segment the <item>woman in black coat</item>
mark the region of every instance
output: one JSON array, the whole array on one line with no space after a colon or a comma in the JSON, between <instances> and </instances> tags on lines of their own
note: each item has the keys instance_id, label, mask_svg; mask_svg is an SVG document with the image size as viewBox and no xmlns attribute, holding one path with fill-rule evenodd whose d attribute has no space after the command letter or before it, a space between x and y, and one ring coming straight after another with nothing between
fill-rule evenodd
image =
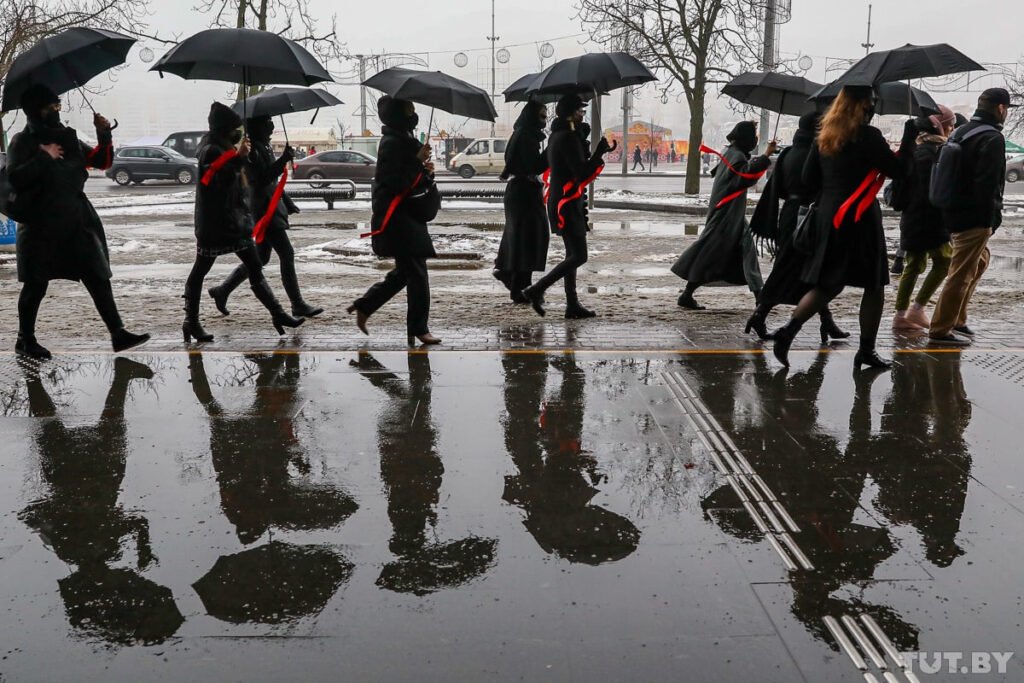
<instances>
[{"instance_id":1,"label":"woman in black coat","mask_svg":"<svg viewBox=\"0 0 1024 683\"><path fill-rule=\"evenodd\" d=\"M271 289L262 272L263 265L253 239L254 223L250 209L250 188L245 169L250 150L249 140L242 140L242 119L228 107L218 102L213 102L208 119L209 129L197 152L200 180L197 184L195 210L196 259L185 286L185 317L182 330L186 344L193 338L200 342L212 341L214 337L204 330L199 320L199 308L203 282L218 256L234 253L245 266L252 291L272 315L273 324L279 335L284 333L284 328L296 328L305 321L301 318L297 319L286 313Z\"/></svg>"},{"instance_id":2,"label":"woman in black coat","mask_svg":"<svg viewBox=\"0 0 1024 683\"><path fill-rule=\"evenodd\" d=\"M20 224L17 233L17 269L22 288L18 303L19 325L16 352L36 359L49 359L52 354L35 339L35 328L38 312L51 280L62 279L81 281L88 291L110 334L114 351L123 351L146 342L150 336L133 334L125 330L113 297L108 250L103 225L84 192L89 168L105 169L111 166L113 155L111 125L103 116L94 115L98 145L92 149L80 141L75 130L64 125L60 119L61 104L57 95L44 85L34 85L21 98L27 121L26 128L14 137L8 150L6 167L9 183L18 196L15 204Z\"/></svg>"},{"instance_id":3,"label":"woman in black coat","mask_svg":"<svg viewBox=\"0 0 1024 683\"><path fill-rule=\"evenodd\" d=\"M745 332L749 333L753 329L762 340L770 338L766 326L766 318L774 307L781 304L796 305L811 288L799 278L804 256L793 246L792 238L799 219L799 211L802 206L808 206L816 199L803 183L802 172L813 145L821 115L815 112L802 116L792 144L779 155L774 169L751 219L750 225L752 234L775 245L777 252L773 268L762 289L757 307L747 323ZM851 335L838 328L827 305L819 314L822 345L827 344L829 339L845 339Z\"/></svg>"},{"instance_id":4,"label":"woman in black coat","mask_svg":"<svg viewBox=\"0 0 1024 683\"><path fill-rule=\"evenodd\" d=\"M561 98L556 107L556 120L552 125L552 132L548 148L548 158L550 169L550 185L547 208L551 231L562 236L566 251L565 258L535 284L523 290L522 295L542 317L546 314L543 304L544 292L560 279L564 279L566 298L565 319L591 318L597 315L580 304L576 288L576 271L588 260L586 235L589 229L586 210L586 188L604 166L603 155L615 149L603 137L592 156L588 155L584 141L576 129L582 126L586 105L576 94Z\"/></svg>"},{"instance_id":5,"label":"woman in black coat","mask_svg":"<svg viewBox=\"0 0 1024 683\"><path fill-rule=\"evenodd\" d=\"M541 103L529 100L524 107L516 123L505 152L505 169L500 177L508 182L504 195L505 228L496 261L494 274L510 291L514 303L528 303L522 296L522 290L531 285L532 271L545 271L549 239L549 227L545 208L543 183L539 177L548 169L547 156L543 148L548 109Z\"/></svg>"},{"instance_id":6,"label":"woman in black coat","mask_svg":"<svg viewBox=\"0 0 1024 683\"><path fill-rule=\"evenodd\" d=\"M294 249L288 237L289 216L300 211L285 192L277 203L273 201L279 180L286 167L294 158L294 152L290 146L286 147L281 157L275 159L271 144L271 138L275 127L271 116L250 118L246 124L252 147L246 161L246 173L252 187L252 200L256 219L260 220L272 211L266 230L264 240L256 246L261 261L264 266L269 262L272 253L277 253L279 259L282 283L291 304L292 316L310 318L323 313L323 308L310 306L302 297L295 268ZM226 302L231 294L249 275L244 263L239 265L220 285L210 288L208 292L223 315L230 315Z\"/></svg>"},{"instance_id":7,"label":"woman in black coat","mask_svg":"<svg viewBox=\"0 0 1024 683\"><path fill-rule=\"evenodd\" d=\"M719 281L734 285L747 285L757 297L763 284L757 258L756 248L746 219L746 193L771 165L769 158L776 150L775 141L770 142L765 155L750 158L758 142L755 123L747 121L737 124L726 138L730 143L723 155L723 163L716 167L708 214L704 230L696 242L683 253L672 267L672 272L688 282L677 302L679 306L692 310L704 310L692 297L698 287Z\"/></svg>"},{"instance_id":8,"label":"woman in black coat","mask_svg":"<svg viewBox=\"0 0 1024 683\"><path fill-rule=\"evenodd\" d=\"M414 134L419 121L412 102L385 96L378 101L378 114L383 124L372 194L372 249L378 256L395 258L395 268L387 274L384 280L370 287L367 292L347 309L348 313L356 313L358 328L367 335L366 320L403 289L407 289L407 333L410 347L417 340L426 345L440 344L441 340L431 334L428 326L430 298L427 259L437 257L428 229L428 222L435 218L440 206L440 196L434 180L434 168L430 146L421 144Z\"/></svg>"},{"instance_id":9,"label":"woman in black coat","mask_svg":"<svg viewBox=\"0 0 1024 683\"><path fill-rule=\"evenodd\" d=\"M864 289L860 310L860 346L854 362L857 369L864 365L887 370L892 365L877 355L875 345L884 303L884 288L889 280L887 254L880 207L876 196L885 177L902 178L908 173L906 161L912 152L917 130L912 119L906 126L899 156L893 153L880 131L868 124L874 115L875 97L872 89L846 86L823 117L816 147L809 154L803 173L803 180L810 194L819 196L813 231L813 251L805 260L801 272L801 279L813 287L801 300L788 323L775 333L774 355L788 368L788 350L804 322L820 311L848 285Z\"/></svg>"}]
</instances>

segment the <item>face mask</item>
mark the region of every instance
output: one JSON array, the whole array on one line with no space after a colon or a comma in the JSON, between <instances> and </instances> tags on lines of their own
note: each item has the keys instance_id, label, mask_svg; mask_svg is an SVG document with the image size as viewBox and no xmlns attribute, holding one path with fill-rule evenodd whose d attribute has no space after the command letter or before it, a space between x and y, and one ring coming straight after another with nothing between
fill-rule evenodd
<instances>
[{"instance_id":1,"label":"face mask","mask_svg":"<svg viewBox=\"0 0 1024 683\"><path fill-rule=\"evenodd\" d=\"M43 122L50 127L59 127L62 125L60 117L60 112L55 110L48 110L43 117Z\"/></svg>"},{"instance_id":2,"label":"face mask","mask_svg":"<svg viewBox=\"0 0 1024 683\"><path fill-rule=\"evenodd\" d=\"M234 145L236 145L241 142L243 134L241 130L236 129L231 133L229 137L229 141Z\"/></svg>"},{"instance_id":3,"label":"face mask","mask_svg":"<svg viewBox=\"0 0 1024 683\"><path fill-rule=\"evenodd\" d=\"M410 131L414 130L418 127L419 123L419 115L414 113L410 116L407 119Z\"/></svg>"}]
</instances>

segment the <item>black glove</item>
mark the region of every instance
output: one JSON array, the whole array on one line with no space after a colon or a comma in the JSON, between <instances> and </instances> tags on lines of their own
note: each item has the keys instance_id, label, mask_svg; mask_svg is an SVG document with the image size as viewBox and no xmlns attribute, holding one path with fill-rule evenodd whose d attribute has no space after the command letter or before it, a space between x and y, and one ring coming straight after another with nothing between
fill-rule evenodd
<instances>
[{"instance_id":1,"label":"black glove","mask_svg":"<svg viewBox=\"0 0 1024 683\"><path fill-rule=\"evenodd\" d=\"M905 123L901 142L901 146L911 144L915 142L920 132L916 119L910 118Z\"/></svg>"},{"instance_id":2,"label":"black glove","mask_svg":"<svg viewBox=\"0 0 1024 683\"><path fill-rule=\"evenodd\" d=\"M612 149L607 139L607 138L602 137L600 141L598 142L596 150L594 152L593 156L600 158L602 157Z\"/></svg>"},{"instance_id":3,"label":"black glove","mask_svg":"<svg viewBox=\"0 0 1024 683\"><path fill-rule=\"evenodd\" d=\"M289 163L295 160L295 153L293 148L289 145L285 147L285 148L281 156L285 163Z\"/></svg>"}]
</instances>

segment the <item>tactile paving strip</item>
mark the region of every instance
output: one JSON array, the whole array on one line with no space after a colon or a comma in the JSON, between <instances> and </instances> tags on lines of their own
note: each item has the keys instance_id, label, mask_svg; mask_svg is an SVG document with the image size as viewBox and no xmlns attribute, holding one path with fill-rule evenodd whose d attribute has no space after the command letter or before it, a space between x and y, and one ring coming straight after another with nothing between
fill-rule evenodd
<instances>
[{"instance_id":1,"label":"tactile paving strip","mask_svg":"<svg viewBox=\"0 0 1024 683\"><path fill-rule=\"evenodd\" d=\"M965 360L1002 378L1024 386L1024 354L988 353L964 355Z\"/></svg>"}]
</instances>

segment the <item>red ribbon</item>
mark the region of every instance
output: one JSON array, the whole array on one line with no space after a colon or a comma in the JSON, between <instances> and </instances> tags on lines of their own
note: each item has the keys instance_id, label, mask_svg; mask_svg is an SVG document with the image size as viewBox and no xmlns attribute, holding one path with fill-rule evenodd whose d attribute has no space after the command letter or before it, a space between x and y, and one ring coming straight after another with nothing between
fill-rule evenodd
<instances>
[{"instance_id":1,"label":"red ribbon","mask_svg":"<svg viewBox=\"0 0 1024 683\"><path fill-rule=\"evenodd\" d=\"M860 198L860 203L855 214L855 222L859 222L865 212L870 206L884 180L884 176L873 168L854 192L840 207L833 218L834 229L839 230L848 212ZM869 191L874 187L874 192Z\"/></svg>"},{"instance_id":2,"label":"red ribbon","mask_svg":"<svg viewBox=\"0 0 1024 683\"><path fill-rule=\"evenodd\" d=\"M544 187L543 199L543 203L546 207L550 192L550 178L551 172L549 168L541 175Z\"/></svg>"},{"instance_id":3,"label":"red ribbon","mask_svg":"<svg viewBox=\"0 0 1024 683\"><path fill-rule=\"evenodd\" d=\"M565 220L562 214L562 210L564 206L582 197L583 193L587 186L593 183L606 167L602 163L591 176L578 185L573 181L567 182L563 189L563 196L557 206L556 214L558 218L558 229L564 229L565 224ZM572 191L571 195L567 194Z\"/></svg>"},{"instance_id":4,"label":"red ribbon","mask_svg":"<svg viewBox=\"0 0 1024 683\"><path fill-rule=\"evenodd\" d=\"M424 173L420 172L412 184L392 199L381 225L378 229L368 233L361 234L359 238L373 237L382 234L385 230L398 206L402 203L421 181Z\"/></svg>"},{"instance_id":5,"label":"red ribbon","mask_svg":"<svg viewBox=\"0 0 1024 683\"><path fill-rule=\"evenodd\" d=\"M270 201L268 209L264 215L256 224L253 231L253 236L256 243L261 244L264 240L266 235L266 231L276 212L278 206L283 196L285 186L288 179L288 171L286 166L278 182Z\"/></svg>"},{"instance_id":6,"label":"red ribbon","mask_svg":"<svg viewBox=\"0 0 1024 683\"><path fill-rule=\"evenodd\" d=\"M226 164L239 155L237 150L233 149L225 152L212 163L207 171L204 175L201 181L204 186L208 186L212 181L214 177Z\"/></svg>"},{"instance_id":7,"label":"red ribbon","mask_svg":"<svg viewBox=\"0 0 1024 683\"><path fill-rule=\"evenodd\" d=\"M746 188L733 193L725 197L719 202L716 204L715 209L719 209L746 193Z\"/></svg>"},{"instance_id":8,"label":"red ribbon","mask_svg":"<svg viewBox=\"0 0 1024 683\"><path fill-rule=\"evenodd\" d=\"M765 175L767 169L764 170L758 173L747 173L741 172L731 165L729 161L719 152L702 144L699 149L703 153L709 153L717 156L728 169L739 177L752 180L758 180Z\"/></svg>"},{"instance_id":9,"label":"red ribbon","mask_svg":"<svg viewBox=\"0 0 1024 683\"><path fill-rule=\"evenodd\" d=\"M92 149L87 156L86 161L88 166L98 170L104 170L109 169L112 165L112 144L100 144ZM106 152L104 159L99 166L95 161L95 157L102 152Z\"/></svg>"}]
</instances>

